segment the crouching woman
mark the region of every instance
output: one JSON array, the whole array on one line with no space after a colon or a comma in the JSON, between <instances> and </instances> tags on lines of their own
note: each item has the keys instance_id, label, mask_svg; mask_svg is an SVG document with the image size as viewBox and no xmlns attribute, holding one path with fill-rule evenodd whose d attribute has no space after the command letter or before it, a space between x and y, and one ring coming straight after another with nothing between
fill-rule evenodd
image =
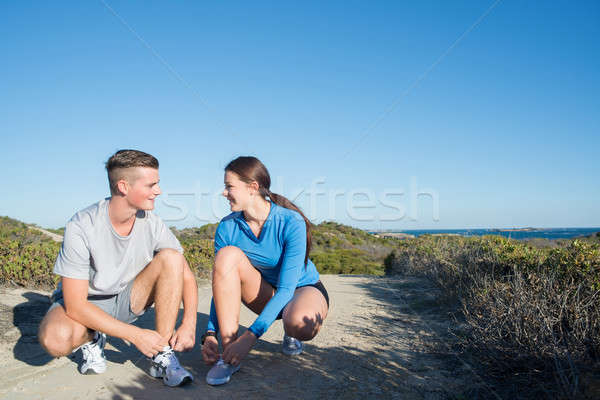
<instances>
[{"instance_id":1,"label":"crouching woman","mask_svg":"<svg viewBox=\"0 0 600 400\"><path fill-rule=\"evenodd\" d=\"M301 354L303 341L311 340L319 331L328 312L329 299L315 266L308 258L311 243L310 236L310 223L298 208L286 198L270 191L270 176L265 166L256 157L239 157L229 163L225 169L223 196L229 201L232 213L221 220L215 235L215 258L212 280L213 297L207 329L202 338L203 345L202 353L205 363L213 365L206 377L207 383L214 385L223 384L229 381L232 374L240 369L240 364L252 347L276 319L282 319L285 332L282 343L282 352L289 355ZM242 302L259 316L246 332L238 337L240 307ZM217 333L220 333L223 352L220 357L218 350Z\"/></svg>"}]
</instances>

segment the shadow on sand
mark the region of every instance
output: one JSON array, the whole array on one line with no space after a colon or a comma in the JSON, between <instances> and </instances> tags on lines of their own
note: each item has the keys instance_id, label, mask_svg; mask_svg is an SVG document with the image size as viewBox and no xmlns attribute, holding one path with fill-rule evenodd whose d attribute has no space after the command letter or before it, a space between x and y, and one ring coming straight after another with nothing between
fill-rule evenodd
<instances>
[{"instance_id":1,"label":"shadow on sand","mask_svg":"<svg viewBox=\"0 0 600 400\"><path fill-rule=\"evenodd\" d=\"M37 333L39 325L51 304L48 296L33 292L27 292L21 295L26 298L26 302L17 305L12 309L13 317L13 325L21 331L19 338L13 349L14 358L33 366L41 366L50 362L53 358L45 352L39 343L37 337Z\"/></svg>"}]
</instances>

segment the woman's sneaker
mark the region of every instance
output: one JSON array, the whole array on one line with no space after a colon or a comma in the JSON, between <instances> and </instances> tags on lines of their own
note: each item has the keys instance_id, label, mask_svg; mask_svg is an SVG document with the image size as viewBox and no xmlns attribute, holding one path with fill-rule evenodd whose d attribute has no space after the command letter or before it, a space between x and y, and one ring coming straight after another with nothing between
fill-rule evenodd
<instances>
[{"instance_id":1,"label":"woman's sneaker","mask_svg":"<svg viewBox=\"0 0 600 400\"><path fill-rule=\"evenodd\" d=\"M106 371L106 359L104 353L104 349L106 342L106 334L97 331L95 334L94 340L81 346L82 356L83 361L79 367L80 374L100 374Z\"/></svg>"},{"instance_id":2,"label":"woman's sneaker","mask_svg":"<svg viewBox=\"0 0 600 400\"><path fill-rule=\"evenodd\" d=\"M156 378L162 378L165 385L173 387L185 384L193 381L193 377L190 372L189 372L181 366L178 360L170 346L165 346L164 349L152 358L149 374Z\"/></svg>"},{"instance_id":3,"label":"woman's sneaker","mask_svg":"<svg viewBox=\"0 0 600 400\"><path fill-rule=\"evenodd\" d=\"M217 363L211 368L207 374L206 378L206 382L211 385L221 385L227 383L230 379L232 375L240 369L240 365L236 366L226 363L220 358Z\"/></svg>"},{"instance_id":4,"label":"woman's sneaker","mask_svg":"<svg viewBox=\"0 0 600 400\"><path fill-rule=\"evenodd\" d=\"M284 335L282 342L282 352L287 355L297 355L301 354L303 350L303 346L302 342L288 335Z\"/></svg>"}]
</instances>

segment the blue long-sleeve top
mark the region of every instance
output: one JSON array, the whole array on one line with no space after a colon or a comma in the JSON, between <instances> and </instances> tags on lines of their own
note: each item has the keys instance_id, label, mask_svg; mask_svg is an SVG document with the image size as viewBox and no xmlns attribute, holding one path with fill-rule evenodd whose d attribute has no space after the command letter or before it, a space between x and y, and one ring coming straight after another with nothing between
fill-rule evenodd
<instances>
[{"instance_id":1,"label":"blue long-sleeve top","mask_svg":"<svg viewBox=\"0 0 600 400\"><path fill-rule=\"evenodd\" d=\"M270 212L257 239L245 220L242 212L234 212L222 219L215 233L215 254L225 246L234 246L240 248L248 258L251 263L261 274L264 279L276 288L276 292L266 305L249 330L259 337L265 332L275 320L280 312L292 298L297 287L313 284L319 280L319 275L314 264L309 259L305 267L304 263L306 248L306 227L304 219L298 212L279 206L271 202ZM218 322L213 298L211 302L210 315L207 330L218 332Z\"/></svg>"}]
</instances>

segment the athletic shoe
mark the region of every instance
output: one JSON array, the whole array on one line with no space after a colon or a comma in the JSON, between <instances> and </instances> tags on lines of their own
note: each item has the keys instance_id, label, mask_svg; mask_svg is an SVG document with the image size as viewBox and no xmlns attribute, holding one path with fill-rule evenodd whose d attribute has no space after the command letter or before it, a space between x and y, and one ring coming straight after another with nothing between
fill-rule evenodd
<instances>
[{"instance_id":1,"label":"athletic shoe","mask_svg":"<svg viewBox=\"0 0 600 400\"><path fill-rule=\"evenodd\" d=\"M83 361L79 368L80 374L100 374L106 371L106 359L104 353L104 349L106 342L106 334L97 331L93 341L85 344L80 347L82 354Z\"/></svg>"},{"instance_id":2,"label":"athletic shoe","mask_svg":"<svg viewBox=\"0 0 600 400\"><path fill-rule=\"evenodd\" d=\"M152 358L149 374L156 378L162 378L165 385L173 387L185 384L193 381L193 377L190 372L189 372L181 366L178 360L170 346L165 346L162 351Z\"/></svg>"},{"instance_id":3,"label":"athletic shoe","mask_svg":"<svg viewBox=\"0 0 600 400\"><path fill-rule=\"evenodd\" d=\"M282 352L287 355L298 355L302 353L303 349L303 345L301 341L290 336L284 334L282 342Z\"/></svg>"},{"instance_id":4,"label":"athletic shoe","mask_svg":"<svg viewBox=\"0 0 600 400\"><path fill-rule=\"evenodd\" d=\"M217 363L211 368L207 374L206 378L206 382L211 385L221 385L227 383L230 379L232 375L240 369L240 365L236 366L226 363L220 358Z\"/></svg>"}]
</instances>

